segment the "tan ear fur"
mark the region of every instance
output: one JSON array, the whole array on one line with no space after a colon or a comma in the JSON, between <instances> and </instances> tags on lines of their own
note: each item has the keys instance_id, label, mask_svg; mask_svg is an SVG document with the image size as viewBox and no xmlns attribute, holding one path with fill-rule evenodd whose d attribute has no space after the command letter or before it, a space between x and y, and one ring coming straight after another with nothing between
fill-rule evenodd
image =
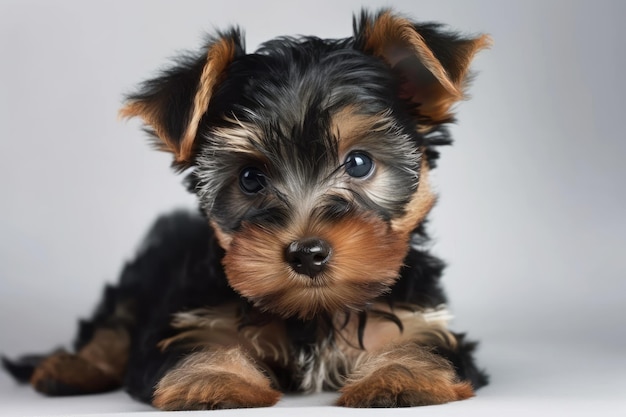
<instances>
[{"instance_id":1,"label":"tan ear fur","mask_svg":"<svg viewBox=\"0 0 626 417\"><path fill-rule=\"evenodd\" d=\"M210 99L215 87L234 58L235 54L235 46L232 39L221 39L210 47L207 56L206 62L201 75L198 89L195 95L192 115L180 145L179 152L176 156L177 160L182 161L189 161L191 154L199 123L202 116L208 109Z\"/></svg>"},{"instance_id":2,"label":"tan ear fur","mask_svg":"<svg viewBox=\"0 0 626 417\"><path fill-rule=\"evenodd\" d=\"M174 164L180 167L188 164L192 159L195 139L202 116L206 113L212 95L216 87L223 78L237 51L237 46L233 37L222 37L208 45L206 55L195 62L186 66L175 67L167 74L144 84L144 91L130 97L118 113L121 118L140 117L144 123L158 139L157 148L172 153L175 159ZM192 86L186 85L189 78L194 76L198 77ZM189 95L184 95L181 91L188 91ZM176 130L170 125L176 125ZM172 118L177 119L172 123Z\"/></svg>"},{"instance_id":3,"label":"tan ear fur","mask_svg":"<svg viewBox=\"0 0 626 417\"><path fill-rule=\"evenodd\" d=\"M407 58L414 57L426 68L433 78L428 79L418 74L403 73L409 85L400 95L418 105L417 110L422 121L431 124L444 123L452 119L451 108L453 104L464 98L464 90L471 61L477 52L491 45L491 38L486 34L473 39L463 39L451 34L443 33L439 39L432 39L438 36L428 25L419 26L405 18L396 16L389 11L384 11L373 20L367 19L363 28L364 46L365 50L384 59L393 69ZM439 45L434 48L435 40Z\"/></svg>"}]
</instances>

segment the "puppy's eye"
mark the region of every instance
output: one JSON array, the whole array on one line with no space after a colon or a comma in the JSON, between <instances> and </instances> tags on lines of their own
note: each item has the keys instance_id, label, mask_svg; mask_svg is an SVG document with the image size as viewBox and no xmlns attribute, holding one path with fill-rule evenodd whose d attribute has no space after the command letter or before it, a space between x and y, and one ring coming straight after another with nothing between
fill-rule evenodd
<instances>
[{"instance_id":1,"label":"puppy's eye","mask_svg":"<svg viewBox=\"0 0 626 417\"><path fill-rule=\"evenodd\" d=\"M241 188L245 193L250 194L255 194L259 192L265 188L266 184L266 177L264 173L259 169L254 167L246 167L240 172L239 179L239 183Z\"/></svg>"},{"instance_id":2,"label":"puppy's eye","mask_svg":"<svg viewBox=\"0 0 626 417\"><path fill-rule=\"evenodd\" d=\"M346 158L344 163L345 171L351 176L357 178L363 178L369 175L373 171L374 167L374 163L370 156L360 151L354 151L349 154Z\"/></svg>"}]
</instances>

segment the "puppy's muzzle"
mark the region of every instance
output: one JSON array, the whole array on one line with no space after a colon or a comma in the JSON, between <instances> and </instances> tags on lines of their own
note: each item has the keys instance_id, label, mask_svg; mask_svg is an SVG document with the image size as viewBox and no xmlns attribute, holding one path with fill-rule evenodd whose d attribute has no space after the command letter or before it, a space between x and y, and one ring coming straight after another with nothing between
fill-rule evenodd
<instances>
[{"instance_id":1,"label":"puppy's muzzle","mask_svg":"<svg viewBox=\"0 0 626 417\"><path fill-rule=\"evenodd\" d=\"M285 260L296 273L308 276L313 279L322 272L326 267L332 255L332 250L329 243L319 238L306 238L292 242L288 245L285 251Z\"/></svg>"}]
</instances>

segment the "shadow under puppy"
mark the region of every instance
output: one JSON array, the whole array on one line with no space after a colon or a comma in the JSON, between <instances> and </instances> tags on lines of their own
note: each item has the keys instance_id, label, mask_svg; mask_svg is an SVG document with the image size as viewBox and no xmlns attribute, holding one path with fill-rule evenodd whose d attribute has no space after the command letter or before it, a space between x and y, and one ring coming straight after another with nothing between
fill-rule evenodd
<instances>
[{"instance_id":1,"label":"shadow under puppy","mask_svg":"<svg viewBox=\"0 0 626 417\"><path fill-rule=\"evenodd\" d=\"M477 51L488 46L489 37L465 38L432 24L416 24L385 9L377 14L362 12L354 21L354 36L344 39L278 38L265 43L253 54L245 54L240 32L233 28L209 40L199 53L180 57L174 65L130 95L120 115L142 118L158 147L172 153L176 170L187 170L188 188L198 196L202 215L181 212L160 218L148 234L135 259L127 264L117 286L108 287L92 319L81 323L75 353L62 352L5 362L6 369L47 395L94 394L123 386L132 396L164 410L273 406L284 391L340 390L339 405L354 407L386 407L436 404L472 397L474 389L486 384L486 377L475 365L471 355L475 345L447 329L445 299L438 282L444 264L422 249L426 239L424 219L436 201L427 178L439 153L433 147L451 143L444 125L452 121L451 106L463 97L470 62Z\"/></svg>"}]
</instances>

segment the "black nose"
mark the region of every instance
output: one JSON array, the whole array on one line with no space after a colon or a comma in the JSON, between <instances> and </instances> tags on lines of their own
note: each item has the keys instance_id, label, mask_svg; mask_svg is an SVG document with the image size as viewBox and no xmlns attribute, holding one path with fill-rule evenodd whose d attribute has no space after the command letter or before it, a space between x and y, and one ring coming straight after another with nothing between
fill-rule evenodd
<instances>
[{"instance_id":1,"label":"black nose","mask_svg":"<svg viewBox=\"0 0 626 417\"><path fill-rule=\"evenodd\" d=\"M331 246L325 241L318 238L308 238L292 242L286 249L285 254L286 261L293 269L296 272L313 278L325 269L326 265L330 259L331 255Z\"/></svg>"}]
</instances>

